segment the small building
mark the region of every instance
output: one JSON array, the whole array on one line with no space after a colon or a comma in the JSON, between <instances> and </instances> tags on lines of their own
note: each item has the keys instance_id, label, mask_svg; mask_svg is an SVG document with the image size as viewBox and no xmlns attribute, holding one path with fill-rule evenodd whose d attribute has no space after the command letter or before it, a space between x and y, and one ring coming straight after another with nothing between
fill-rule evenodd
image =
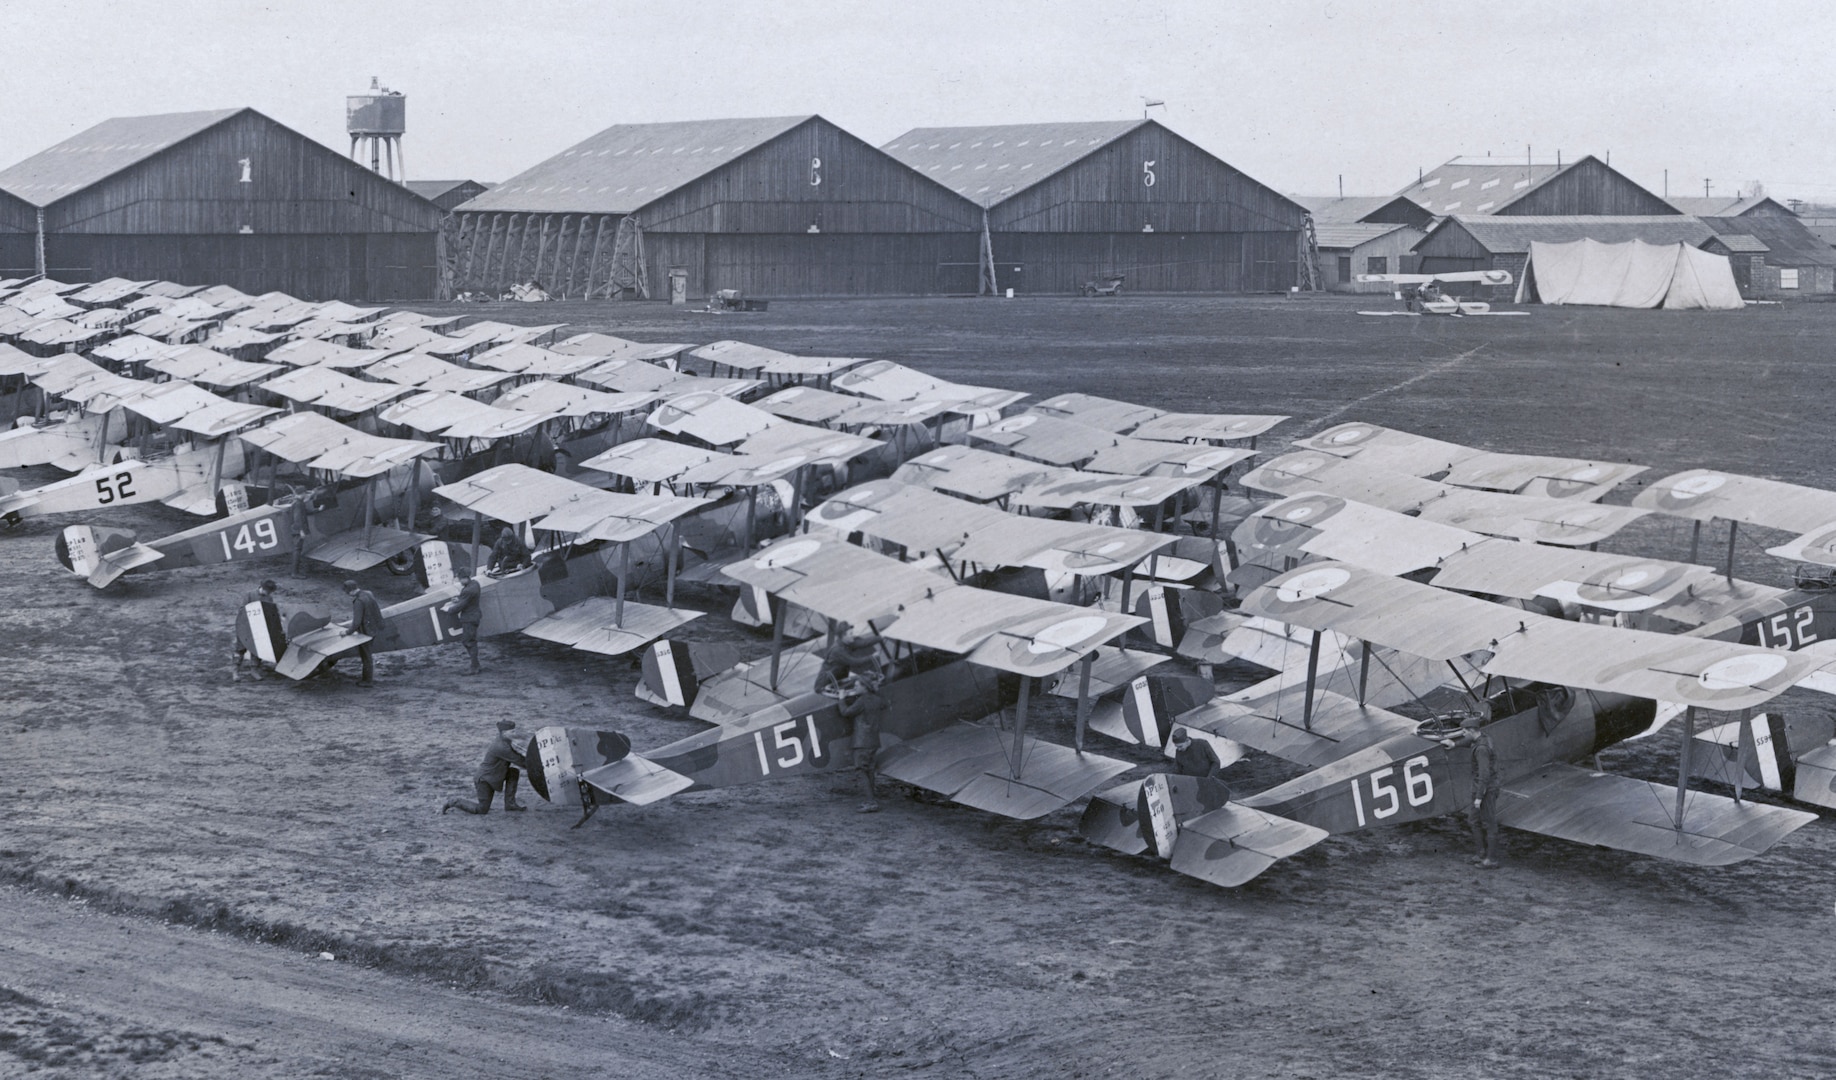
<instances>
[{"instance_id":1,"label":"small building","mask_svg":"<svg viewBox=\"0 0 1836 1080\"><path fill-rule=\"evenodd\" d=\"M1736 196L1697 197L1675 196L1668 199L1669 203L1681 213L1704 218L1714 217L1779 216L1797 216L1791 209L1767 196Z\"/></svg>"},{"instance_id":2,"label":"small building","mask_svg":"<svg viewBox=\"0 0 1836 1080\"><path fill-rule=\"evenodd\" d=\"M1563 243L1584 239L1613 243L1635 240L1662 245L1684 242L1698 247L1716 234L1700 219L1672 213L1668 215L1607 217L1587 216L1449 216L1434 227L1415 247L1421 274L1500 269L1511 272L1514 285L1450 287L1448 291L1509 301L1515 294L1517 280L1521 279L1532 241Z\"/></svg>"},{"instance_id":3,"label":"small building","mask_svg":"<svg viewBox=\"0 0 1836 1080\"><path fill-rule=\"evenodd\" d=\"M1433 224L1435 215L1419 204L1403 196L1297 196L1292 197L1313 215L1316 226L1329 223L1393 224L1408 225L1423 233Z\"/></svg>"},{"instance_id":4,"label":"small building","mask_svg":"<svg viewBox=\"0 0 1836 1080\"><path fill-rule=\"evenodd\" d=\"M0 190L0 280L28 277L36 273L36 246L37 212L34 206L15 196Z\"/></svg>"},{"instance_id":5,"label":"small building","mask_svg":"<svg viewBox=\"0 0 1836 1080\"><path fill-rule=\"evenodd\" d=\"M405 186L418 195L432 202L443 212L451 211L461 204L487 191L492 185L468 179L464 180L426 180L405 182Z\"/></svg>"},{"instance_id":6,"label":"small building","mask_svg":"<svg viewBox=\"0 0 1836 1080\"><path fill-rule=\"evenodd\" d=\"M934 179L973 202L989 238L983 261L992 263L995 288L1038 294L1075 294L1088 284L1122 276L1128 291L1183 293L1284 292L1296 283L1307 215L1305 208L1155 121L1119 121L912 129L881 147L918 174Z\"/></svg>"},{"instance_id":7,"label":"small building","mask_svg":"<svg viewBox=\"0 0 1836 1080\"><path fill-rule=\"evenodd\" d=\"M807 116L618 125L608 128L458 206L446 222L448 290L498 292L532 280L559 297L671 296L673 282L685 299L731 288L751 297L916 295L975 291L980 212L972 202L822 118Z\"/></svg>"},{"instance_id":8,"label":"small building","mask_svg":"<svg viewBox=\"0 0 1836 1080\"><path fill-rule=\"evenodd\" d=\"M46 273L72 283L114 277L169 280L187 284L225 284L254 295L277 289L302 299L393 300L432 297L439 211L423 198L254 110L238 109L109 119L0 172L0 188L40 210Z\"/></svg>"},{"instance_id":9,"label":"small building","mask_svg":"<svg viewBox=\"0 0 1836 1080\"><path fill-rule=\"evenodd\" d=\"M1674 206L1589 154L1570 163L1519 161L1489 157L1458 157L1426 173L1397 193L1419 204L1438 217L1454 215L1525 216L1660 216L1681 214Z\"/></svg>"},{"instance_id":10,"label":"small building","mask_svg":"<svg viewBox=\"0 0 1836 1080\"><path fill-rule=\"evenodd\" d=\"M1413 248L1425 236L1421 229L1404 224L1323 222L1316 225L1316 242L1319 253L1320 287L1328 291L1366 293L1384 293L1392 291L1396 286L1383 282L1359 283L1357 275L1415 273L1418 260Z\"/></svg>"},{"instance_id":11,"label":"small building","mask_svg":"<svg viewBox=\"0 0 1836 1080\"><path fill-rule=\"evenodd\" d=\"M1787 210L1781 214L1761 212L1737 216L1707 217L1701 219L1714 233L1699 245L1705 250L1729 257L1743 299L1801 299L1836 295L1836 252Z\"/></svg>"}]
</instances>

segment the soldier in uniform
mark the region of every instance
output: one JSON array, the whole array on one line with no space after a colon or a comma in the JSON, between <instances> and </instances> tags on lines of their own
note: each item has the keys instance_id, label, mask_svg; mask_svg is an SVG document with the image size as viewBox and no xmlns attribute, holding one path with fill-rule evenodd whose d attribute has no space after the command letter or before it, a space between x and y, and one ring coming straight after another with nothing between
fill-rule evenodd
<instances>
[{"instance_id":1,"label":"soldier in uniform","mask_svg":"<svg viewBox=\"0 0 1836 1080\"><path fill-rule=\"evenodd\" d=\"M487 566L487 572L494 575L507 574L530 564L532 555L512 526L506 526L500 532L491 550L491 556Z\"/></svg>"},{"instance_id":2,"label":"soldier in uniform","mask_svg":"<svg viewBox=\"0 0 1836 1080\"><path fill-rule=\"evenodd\" d=\"M242 669L245 658L252 663L252 681L262 681L262 673L263 663L259 656L254 654L240 636L236 633L234 648L235 666L232 676L232 682L240 682L242 677ZM245 594L243 600L244 606L260 602L265 603L274 603L278 590L275 582L270 578L261 582L258 588Z\"/></svg>"},{"instance_id":3,"label":"soldier in uniform","mask_svg":"<svg viewBox=\"0 0 1836 1080\"><path fill-rule=\"evenodd\" d=\"M346 625L348 633L365 635L372 639L382 634L384 623L380 605L371 591L360 587L355 579L348 579L343 582L344 591L353 599L352 618ZM357 645L361 666L361 676L357 686L369 688L373 686L374 664L370 640Z\"/></svg>"},{"instance_id":4,"label":"soldier in uniform","mask_svg":"<svg viewBox=\"0 0 1836 1080\"><path fill-rule=\"evenodd\" d=\"M481 672L478 657L478 646L481 611L480 605L481 587L476 577L466 579L458 595L443 606L443 610L455 614L462 630L461 642L469 657L470 667L463 675L474 676Z\"/></svg>"},{"instance_id":5,"label":"soldier in uniform","mask_svg":"<svg viewBox=\"0 0 1836 1080\"><path fill-rule=\"evenodd\" d=\"M1444 746L1471 746L1473 750L1472 779L1472 806L1465 814L1475 846L1474 864L1486 869L1498 868L1498 803L1501 790L1501 781L1494 744L1490 736L1482 729L1487 717L1478 712L1471 712L1462 719L1459 731L1452 737L1441 740Z\"/></svg>"},{"instance_id":6,"label":"soldier in uniform","mask_svg":"<svg viewBox=\"0 0 1836 1080\"><path fill-rule=\"evenodd\" d=\"M841 716L852 721L852 739L853 763L863 774L866 799L856 810L861 813L874 813L880 810L877 791L876 757L880 746L880 734L888 704L880 691L881 678L876 671L862 671L849 678L842 688L843 697L840 707Z\"/></svg>"},{"instance_id":7,"label":"soldier in uniform","mask_svg":"<svg viewBox=\"0 0 1836 1080\"><path fill-rule=\"evenodd\" d=\"M1217 780L1222 771L1222 764L1215 750L1207 740L1194 740L1186 728L1179 727L1172 730L1171 739L1175 752L1175 765L1177 774Z\"/></svg>"},{"instance_id":8,"label":"soldier in uniform","mask_svg":"<svg viewBox=\"0 0 1836 1080\"><path fill-rule=\"evenodd\" d=\"M487 748L483 762L473 779L475 799L450 799L442 806L441 814L456 808L471 815L483 815L489 812L495 793L503 790L505 811L522 811L527 808L515 801L522 760L510 740L508 733L516 727L515 721L504 719L496 723L496 735Z\"/></svg>"}]
</instances>

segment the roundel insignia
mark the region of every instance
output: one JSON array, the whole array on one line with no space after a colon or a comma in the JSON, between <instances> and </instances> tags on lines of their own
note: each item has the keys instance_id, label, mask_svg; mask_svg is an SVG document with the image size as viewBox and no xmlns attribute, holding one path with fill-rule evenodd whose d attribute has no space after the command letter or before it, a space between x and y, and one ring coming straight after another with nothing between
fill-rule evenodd
<instances>
[{"instance_id":1,"label":"roundel insignia","mask_svg":"<svg viewBox=\"0 0 1836 1080\"><path fill-rule=\"evenodd\" d=\"M1317 471L1326 463L1327 459L1317 455L1296 455L1281 463L1281 471L1292 475L1307 476Z\"/></svg>"},{"instance_id":2,"label":"roundel insignia","mask_svg":"<svg viewBox=\"0 0 1836 1080\"><path fill-rule=\"evenodd\" d=\"M758 569L769 570L793 565L809 557L822 547L822 542L814 539L800 539L781 544L764 553L753 562Z\"/></svg>"},{"instance_id":3,"label":"roundel insignia","mask_svg":"<svg viewBox=\"0 0 1836 1080\"><path fill-rule=\"evenodd\" d=\"M989 430L996 433L1009 433L1019 431L1031 426L1037 421L1038 417L1029 415L1020 415L1000 421L990 426Z\"/></svg>"},{"instance_id":4,"label":"roundel insignia","mask_svg":"<svg viewBox=\"0 0 1836 1080\"><path fill-rule=\"evenodd\" d=\"M835 442L826 444L819 448L819 456L832 456L846 452L850 448L851 444L846 441L837 441Z\"/></svg>"},{"instance_id":5,"label":"roundel insignia","mask_svg":"<svg viewBox=\"0 0 1836 1080\"><path fill-rule=\"evenodd\" d=\"M1702 671L1696 680L1702 688L1712 691L1739 689L1760 686L1786 669L1789 664L1787 656L1776 654L1750 654L1718 661Z\"/></svg>"},{"instance_id":6,"label":"roundel insignia","mask_svg":"<svg viewBox=\"0 0 1836 1080\"><path fill-rule=\"evenodd\" d=\"M1327 594L1348 582L1351 578L1350 572L1342 567L1324 567L1296 573L1277 587L1277 599L1283 602L1293 603L1314 599Z\"/></svg>"},{"instance_id":7,"label":"roundel insignia","mask_svg":"<svg viewBox=\"0 0 1836 1080\"><path fill-rule=\"evenodd\" d=\"M845 381L852 382L874 376L889 370L893 367L893 361L879 360L862 365L854 369L849 375L844 377Z\"/></svg>"},{"instance_id":8,"label":"roundel insignia","mask_svg":"<svg viewBox=\"0 0 1836 1080\"><path fill-rule=\"evenodd\" d=\"M1125 541L1119 540L1111 540L1099 546L1095 549L1094 553L1100 555L1110 555L1125 548L1127 545Z\"/></svg>"},{"instance_id":9,"label":"roundel insignia","mask_svg":"<svg viewBox=\"0 0 1836 1080\"><path fill-rule=\"evenodd\" d=\"M1809 562L1828 564L1836 555L1836 528L1827 527L1820 531L1803 536L1792 544L1799 550L1796 558Z\"/></svg>"},{"instance_id":10,"label":"roundel insignia","mask_svg":"<svg viewBox=\"0 0 1836 1080\"><path fill-rule=\"evenodd\" d=\"M1071 403L1071 398L1062 398L1046 402L1043 407L1049 408L1060 409L1067 408Z\"/></svg>"},{"instance_id":11,"label":"roundel insignia","mask_svg":"<svg viewBox=\"0 0 1836 1080\"><path fill-rule=\"evenodd\" d=\"M1596 465L1589 465L1574 470L1563 476L1556 478L1563 480L1583 482L1596 482L1605 475L1606 469Z\"/></svg>"},{"instance_id":12,"label":"roundel insignia","mask_svg":"<svg viewBox=\"0 0 1836 1080\"><path fill-rule=\"evenodd\" d=\"M1698 500L1718 490L1727 483L1728 477L1722 474L1700 472L1685 475L1668 485L1653 488L1652 495L1659 509L1692 509Z\"/></svg>"},{"instance_id":13,"label":"roundel insignia","mask_svg":"<svg viewBox=\"0 0 1836 1080\"><path fill-rule=\"evenodd\" d=\"M1042 655L1056 651L1072 649L1106 627L1108 621L1102 616L1091 615L1071 618L1048 626L1035 633L1026 645L1026 650L1035 655Z\"/></svg>"},{"instance_id":14,"label":"roundel insignia","mask_svg":"<svg viewBox=\"0 0 1836 1080\"><path fill-rule=\"evenodd\" d=\"M1125 489L1123 494L1129 497L1143 497L1149 494L1154 490L1153 485L1144 484Z\"/></svg>"},{"instance_id":15,"label":"roundel insignia","mask_svg":"<svg viewBox=\"0 0 1836 1080\"><path fill-rule=\"evenodd\" d=\"M1312 440L1317 444L1339 447L1354 446L1367 441L1374 437L1380 429L1365 425L1347 424L1325 433Z\"/></svg>"},{"instance_id":16,"label":"roundel insignia","mask_svg":"<svg viewBox=\"0 0 1836 1080\"><path fill-rule=\"evenodd\" d=\"M1643 563L1629 566L1613 568L1587 577L1577 586L1576 595L1583 603L1591 601L1607 602L1625 600L1627 592L1650 596L1660 594L1686 574L1686 568L1655 563Z\"/></svg>"},{"instance_id":17,"label":"roundel insignia","mask_svg":"<svg viewBox=\"0 0 1836 1080\"><path fill-rule=\"evenodd\" d=\"M914 460L919 464L929 466L939 466L950 462L954 455L947 451L940 450Z\"/></svg>"}]
</instances>

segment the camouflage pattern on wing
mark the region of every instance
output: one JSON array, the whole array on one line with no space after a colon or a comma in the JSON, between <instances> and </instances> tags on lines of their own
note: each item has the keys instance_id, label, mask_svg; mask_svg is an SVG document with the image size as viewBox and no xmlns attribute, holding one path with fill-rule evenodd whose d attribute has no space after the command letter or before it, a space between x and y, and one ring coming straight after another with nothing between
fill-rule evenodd
<instances>
[{"instance_id":1,"label":"camouflage pattern on wing","mask_svg":"<svg viewBox=\"0 0 1836 1080\"><path fill-rule=\"evenodd\" d=\"M620 616L616 599L604 596L587 598L536 621L521 630L524 634L599 655L618 656L634 652L701 617L703 612L645 604L627 600Z\"/></svg>"},{"instance_id":2,"label":"camouflage pattern on wing","mask_svg":"<svg viewBox=\"0 0 1836 1080\"><path fill-rule=\"evenodd\" d=\"M1242 476L1239 482L1246 488L1286 496L1311 492L1324 493L1405 514L1417 512L1426 504L1445 495L1451 489L1431 481L1317 451L1310 450L1287 454L1261 465Z\"/></svg>"},{"instance_id":3,"label":"camouflage pattern on wing","mask_svg":"<svg viewBox=\"0 0 1836 1080\"><path fill-rule=\"evenodd\" d=\"M1161 504L1181 493L1203 485L1206 481L1201 477L1195 478L1106 476L1087 473L1075 473L1069 478L1030 486L1011 497L1016 505L1068 510L1081 506L1114 506L1134 509Z\"/></svg>"},{"instance_id":4,"label":"camouflage pattern on wing","mask_svg":"<svg viewBox=\"0 0 1836 1080\"><path fill-rule=\"evenodd\" d=\"M937 793L968 806L1020 820L1032 820L1063 807L1133 767L1128 763L1025 736L1017 741L1011 733L980 724L958 723L901 743L880 753L879 770L883 776Z\"/></svg>"},{"instance_id":5,"label":"camouflage pattern on wing","mask_svg":"<svg viewBox=\"0 0 1836 1080\"><path fill-rule=\"evenodd\" d=\"M1447 472L1457 463L1483 453L1478 449L1373 424L1355 421L1337 425L1308 438L1294 440L1291 446L1305 450L1313 450L1359 461L1363 465L1419 477L1428 477Z\"/></svg>"},{"instance_id":6,"label":"camouflage pattern on wing","mask_svg":"<svg viewBox=\"0 0 1836 1080\"><path fill-rule=\"evenodd\" d=\"M780 390L753 403L756 407L787 420L809 424L826 424L854 410L864 403L861 398L815 387L799 385Z\"/></svg>"},{"instance_id":7,"label":"camouflage pattern on wing","mask_svg":"<svg viewBox=\"0 0 1836 1080\"><path fill-rule=\"evenodd\" d=\"M1593 502L1627 480L1646 471L1648 467L1621 463L1601 463L1568 458L1546 457L1485 452L1456 463L1443 481L1450 485L1541 497Z\"/></svg>"},{"instance_id":8,"label":"camouflage pattern on wing","mask_svg":"<svg viewBox=\"0 0 1836 1080\"><path fill-rule=\"evenodd\" d=\"M1482 535L1333 496L1311 492L1292 496L1259 509L1233 532L1232 538L1243 558L1272 566L1281 566L1281 560L1309 555L1346 562L1380 573L1401 575L1430 567L1470 546L1488 542Z\"/></svg>"},{"instance_id":9,"label":"camouflage pattern on wing","mask_svg":"<svg viewBox=\"0 0 1836 1080\"><path fill-rule=\"evenodd\" d=\"M1322 828L1270 814L1245 805L1231 803L1205 814L1181 823L1169 863L1174 871L1224 887L1234 887L1248 882L1279 860L1299 853L1331 835Z\"/></svg>"},{"instance_id":10,"label":"camouflage pattern on wing","mask_svg":"<svg viewBox=\"0 0 1836 1080\"><path fill-rule=\"evenodd\" d=\"M383 404L412 393L411 387L359 379L322 367L297 368L262 383L260 388L302 405L316 405L322 408L354 415L365 413Z\"/></svg>"},{"instance_id":11,"label":"camouflage pattern on wing","mask_svg":"<svg viewBox=\"0 0 1836 1080\"><path fill-rule=\"evenodd\" d=\"M1482 533L1534 542L1580 547L1601 542L1650 512L1639 508L1448 487L1444 496L1420 506L1421 517Z\"/></svg>"},{"instance_id":12,"label":"camouflage pattern on wing","mask_svg":"<svg viewBox=\"0 0 1836 1080\"><path fill-rule=\"evenodd\" d=\"M435 489L434 494L485 517L518 524L540 518L598 490L521 464L508 464L495 467Z\"/></svg>"},{"instance_id":13,"label":"camouflage pattern on wing","mask_svg":"<svg viewBox=\"0 0 1836 1080\"><path fill-rule=\"evenodd\" d=\"M1721 578L1705 567L1639 557L1488 539L1446 556L1431 580L1437 587L1518 599L1545 597L1567 604L1607 611L1642 611L1663 606L1677 597L1712 588Z\"/></svg>"},{"instance_id":14,"label":"camouflage pattern on wing","mask_svg":"<svg viewBox=\"0 0 1836 1080\"><path fill-rule=\"evenodd\" d=\"M1004 408L1027 397L1026 393L965 384L951 383L892 361L875 360L835 375L831 381L831 387L850 393L886 401L908 401L922 399L955 402L956 412L966 414Z\"/></svg>"},{"instance_id":15,"label":"camouflage pattern on wing","mask_svg":"<svg viewBox=\"0 0 1836 1080\"><path fill-rule=\"evenodd\" d=\"M681 517L711 505L712 500L678 496L629 494L582 486L574 498L534 521L535 529L571 534L578 544L593 541L623 542L647 535Z\"/></svg>"},{"instance_id":16,"label":"camouflage pattern on wing","mask_svg":"<svg viewBox=\"0 0 1836 1080\"><path fill-rule=\"evenodd\" d=\"M1238 448L1218 448L1203 444L1193 445L1158 442L1121 436L1114 444L1095 455L1083 466L1092 471L1137 476L1201 477L1208 480L1255 455L1255 451Z\"/></svg>"},{"instance_id":17,"label":"camouflage pattern on wing","mask_svg":"<svg viewBox=\"0 0 1836 1080\"><path fill-rule=\"evenodd\" d=\"M721 340L691 350L688 354L690 358L738 370L750 372L765 367L774 360L791 357L791 354L736 340Z\"/></svg>"},{"instance_id":18,"label":"camouflage pattern on wing","mask_svg":"<svg viewBox=\"0 0 1836 1080\"><path fill-rule=\"evenodd\" d=\"M652 438L644 438L614 445L602 453L581 463L581 467L631 479L641 483L666 483L695 467L721 456L718 452L674 442Z\"/></svg>"},{"instance_id":19,"label":"camouflage pattern on wing","mask_svg":"<svg viewBox=\"0 0 1836 1080\"><path fill-rule=\"evenodd\" d=\"M738 451L743 454L781 456L800 455L811 465L839 465L885 445L881 441L791 421L784 420L748 437L739 444Z\"/></svg>"}]
</instances>

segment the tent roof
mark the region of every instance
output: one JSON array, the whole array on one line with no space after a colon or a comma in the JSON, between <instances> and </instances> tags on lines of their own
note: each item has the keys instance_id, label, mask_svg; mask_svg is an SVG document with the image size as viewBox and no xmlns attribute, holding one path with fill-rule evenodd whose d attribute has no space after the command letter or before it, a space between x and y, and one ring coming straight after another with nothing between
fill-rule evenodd
<instances>
[{"instance_id":1,"label":"tent roof","mask_svg":"<svg viewBox=\"0 0 1836 1080\"><path fill-rule=\"evenodd\" d=\"M912 129L882 146L882 150L915 170L988 208L1056 173L1151 120L1110 121Z\"/></svg>"},{"instance_id":2,"label":"tent roof","mask_svg":"<svg viewBox=\"0 0 1836 1080\"><path fill-rule=\"evenodd\" d=\"M747 152L814 118L805 116L614 125L519 174L455 208L460 211L558 212L622 214L631 212L735 160Z\"/></svg>"},{"instance_id":3,"label":"tent roof","mask_svg":"<svg viewBox=\"0 0 1836 1080\"><path fill-rule=\"evenodd\" d=\"M0 172L0 188L40 207L88 187L244 111L237 109L110 118Z\"/></svg>"},{"instance_id":4,"label":"tent roof","mask_svg":"<svg viewBox=\"0 0 1836 1080\"><path fill-rule=\"evenodd\" d=\"M1492 253L1528 253L1530 242L1561 243L1584 239L1610 243L1638 240L1654 244L1688 243L1694 247L1715 234L1699 219L1686 216L1638 216L1616 217L1578 216L1520 216L1456 215L1436 226L1434 232L1458 223L1482 246ZM1742 232L1749 221L1743 218Z\"/></svg>"}]
</instances>

